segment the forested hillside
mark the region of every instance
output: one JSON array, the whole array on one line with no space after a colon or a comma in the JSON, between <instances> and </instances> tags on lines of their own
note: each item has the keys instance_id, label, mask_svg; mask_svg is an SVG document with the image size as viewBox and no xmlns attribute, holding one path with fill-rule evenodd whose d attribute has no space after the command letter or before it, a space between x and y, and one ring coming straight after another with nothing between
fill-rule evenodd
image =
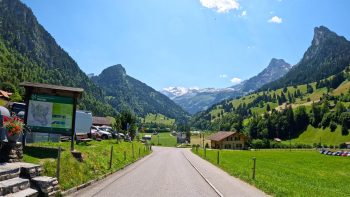
<instances>
[{"instance_id":1,"label":"forested hillside","mask_svg":"<svg viewBox=\"0 0 350 197\"><path fill-rule=\"evenodd\" d=\"M279 138L283 140L287 140L295 138L297 142L302 142L308 144L319 142L323 136L323 141L329 141L333 146L350 140L349 130L350 126L350 112L347 110L350 105L350 68L348 67L343 71L322 81L303 85L295 86L290 86L276 90L264 91L253 93L239 99L228 100L212 107L206 111L195 115L192 119L192 125L199 129L208 130L235 130L246 133L253 139L270 139ZM304 131L308 134L303 135ZM301 135L302 139L298 139Z\"/></svg>"},{"instance_id":2,"label":"forested hillside","mask_svg":"<svg viewBox=\"0 0 350 197\"><path fill-rule=\"evenodd\" d=\"M336 146L350 140L349 130L350 126L350 112L348 112L350 104L350 64L347 60L349 54L348 49L348 42L343 37L339 37L334 33L323 27L315 28L315 34L313 44L307 51L299 64L292 68L292 70L279 80L263 87L272 87L261 91L253 93L238 99L227 100L213 106L204 112L199 113L194 116L191 121L192 125L197 129L210 130L235 130L246 133L255 142L262 144L267 147L270 147L270 142L275 138L279 138L283 140L295 139L294 142L310 144L326 143ZM283 80L290 80L300 85L283 85ZM292 78L295 73L299 73L298 78ZM300 84L305 79L308 83ZM310 79L306 76L305 72L310 75ZM305 62L313 62L313 64L305 64ZM311 79L317 79L312 82Z\"/></svg>"},{"instance_id":3,"label":"forested hillside","mask_svg":"<svg viewBox=\"0 0 350 197\"><path fill-rule=\"evenodd\" d=\"M102 90L90 81L83 71L79 67L73 59L59 46L48 32L40 25L30 9L18 0L4 0L0 2L0 72L0 85L11 89L16 88L12 91L24 93L19 87L19 83L25 81L45 83L68 86L79 87L84 88L85 92L79 108L91 110L95 115L111 115L116 114L115 110L105 102Z\"/></svg>"},{"instance_id":4,"label":"forested hillside","mask_svg":"<svg viewBox=\"0 0 350 197\"><path fill-rule=\"evenodd\" d=\"M129 109L137 115L141 117L145 117L149 113L157 114L160 113L170 118L174 118L178 121L185 121L188 117L187 113L180 107L173 102L169 98L143 83L127 75L124 67L119 64L105 69L99 76L92 77L92 80L105 91L106 95L106 99L116 110L121 111L125 109Z\"/></svg>"}]
</instances>

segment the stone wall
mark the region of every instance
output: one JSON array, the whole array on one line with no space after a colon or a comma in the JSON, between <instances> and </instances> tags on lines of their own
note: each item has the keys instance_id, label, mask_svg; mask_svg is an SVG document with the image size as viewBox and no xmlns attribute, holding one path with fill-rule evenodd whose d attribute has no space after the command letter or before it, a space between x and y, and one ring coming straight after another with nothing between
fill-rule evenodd
<instances>
[{"instance_id":1,"label":"stone wall","mask_svg":"<svg viewBox=\"0 0 350 197\"><path fill-rule=\"evenodd\" d=\"M23 148L22 143L18 142L16 143L12 143L5 141L1 141L0 148L0 162L7 162L11 163L14 162L18 162L22 161L23 155Z\"/></svg>"}]
</instances>

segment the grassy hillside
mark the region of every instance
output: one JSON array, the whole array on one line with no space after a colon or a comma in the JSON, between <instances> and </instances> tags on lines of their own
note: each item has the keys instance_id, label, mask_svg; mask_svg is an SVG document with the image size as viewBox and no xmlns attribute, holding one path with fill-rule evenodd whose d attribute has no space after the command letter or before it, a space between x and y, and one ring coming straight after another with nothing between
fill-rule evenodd
<instances>
[{"instance_id":1,"label":"grassy hillside","mask_svg":"<svg viewBox=\"0 0 350 197\"><path fill-rule=\"evenodd\" d=\"M170 127L174 125L175 121L175 119L172 119L165 116L161 114L154 114L150 113L146 115L145 118L141 118L141 123L152 123L165 125Z\"/></svg>"},{"instance_id":2,"label":"grassy hillside","mask_svg":"<svg viewBox=\"0 0 350 197\"><path fill-rule=\"evenodd\" d=\"M319 128L315 128L311 126L308 126L307 130L301 134L298 138L292 140L293 143L308 144L312 145L312 144L316 143L317 144L321 142L323 144L327 145L327 146L331 145L335 146L339 146L339 144L346 142L350 142L350 135L342 135L341 130L341 126L338 126L336 130L332 132L331 132L330 128L324 128L326 129Z\"/></svg>"},{"instance_id":3,"label":"grassy hillside","mask_svg":"<svg viewBox=\"0 0 350 197\"><path fill-rule=\"evenodd\" d=\"M234 130L255 131L249 126L253 119L265 119L266 114L270 117L277 113L278 116L285 115L285 111L290 108L296 113L297 109L303 107L308 115L309 126L305 126L304 133L297 131L291 130L292 136L296 143L311 144L318 143L320 138L324 138L321 143L336 145L350 140L350 135L346 132L342 131L342 120L340 118L340 113L345 112L350 105L350 83L348 79L350 78L350 71L348 67L343 71L320 81L296 86L290 86L278 89L252 93L243 97L235 99L227 100L211 107L206 111L195 115L192 119L192 125L196 128L204 130ZM255 125L259 127L266 127L266 124L275 124L278 128L268 133L265 131L258 131L270 136L270 138L279 137L280 130L284 125L289 126L283 119L275 117L275 122L267 122L259 121L262 123ZM328 115L333 118L332 126L337 125L337 129L333 132L330 131L329 122L324 126L320 126L324 114L328 113ZM314 110L323 110L325 101L330 105L326 107L325 112L321 112L321 119L315 120L313 116ZM337 110L336 103L345 107L340 112L336 112ZM288 130L284 128L284 137L288 139ZM311 126L312 121L317 121L319 125ZM243 127L238 126L243 124Z\"/></svg>"}]
</instances>

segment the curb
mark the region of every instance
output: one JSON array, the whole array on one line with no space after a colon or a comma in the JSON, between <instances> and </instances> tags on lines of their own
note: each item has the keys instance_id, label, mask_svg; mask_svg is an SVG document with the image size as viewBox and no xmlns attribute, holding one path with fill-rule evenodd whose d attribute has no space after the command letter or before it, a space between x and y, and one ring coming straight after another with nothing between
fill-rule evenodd
<instances>
[{"instance_id":1,"label":"curb","mask_svg":"<svg viewBox=\"0 0 350 197\"><path fill-rule=\"evenodd\" d=\"M121 170L122 170L130 165L131 165L140 160L152 154L154 152L151 152L151 153L145 156L141 157L134 161L120 168L115 171L111 172L109 172L95 179L91 180L88 182L77 186L61 192L61 196L67 196L74 193L91 185L92 185L97 182L108 177L109 176Z\"/></svg>"}]
</instances>

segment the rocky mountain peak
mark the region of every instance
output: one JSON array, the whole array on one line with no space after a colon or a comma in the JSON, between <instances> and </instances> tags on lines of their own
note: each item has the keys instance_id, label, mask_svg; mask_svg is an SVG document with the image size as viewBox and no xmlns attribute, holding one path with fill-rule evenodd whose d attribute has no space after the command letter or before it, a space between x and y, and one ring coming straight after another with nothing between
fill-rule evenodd
<instances>
[{"instance_id":1,"label":"rocky mountain peak","mask_svg":"<svg viewBox=\"0 0 350 197\"><path fill-rule=\"evenodd\" d=\"M272 58L267 68L273 69L274 68L281 68L290 69L291 67L291 65L286 62L284 61L286 60L280 59Z\"/></svg>"},{"instance_id":2,"label":"rocky mountain peak","mask_svg":"<svg viewBox=\"0 0 350 197\"><path fill-rule=\"evenodd\" d=\"M107 68L102 71L101 75L106 75L121 76L126 76L126 71L124 67L120 64L116 64L118 65L111 66Z\"/></svg>"},{"instance_id":3,"label":"rocky mountain peak","mask_svg":"<svg viewBox=\"0 0 350 197\"><path fill-rule=\"evenodd\" d=\"M319 27L315 27L314 30L314 35L313 39L312 44L316 46L320 45L320 44L328 39L333 38L339 35L331 31L326 27L325 26L321 26Z\"/></svg>"}]
</instances>

